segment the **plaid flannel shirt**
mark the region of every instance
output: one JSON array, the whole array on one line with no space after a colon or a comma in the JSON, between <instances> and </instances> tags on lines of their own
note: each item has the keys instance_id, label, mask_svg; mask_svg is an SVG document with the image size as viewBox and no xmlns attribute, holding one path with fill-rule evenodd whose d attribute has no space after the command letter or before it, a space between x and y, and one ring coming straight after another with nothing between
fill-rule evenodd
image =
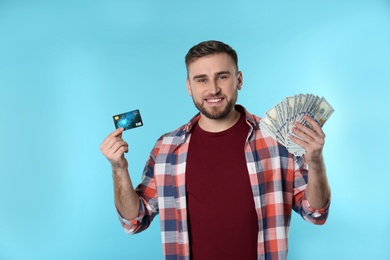
<instances>
[{"instance_id":1,"label":"plaid flannel shirt","mask_svg":"<svg viewBox=\"0 0 390 260\"><path fill-rule=\"evenodd\" d=\"M258 259L287 259L288 237L292 209L306 220L315 224L323 224L327 219L330 201L321 209L312 209L307 201L305 191L307 184L307 169L302 157L296 157L292 155L272 137L266 135L259 127L260 118L247 112L243 107L246 114L246 121L251 126L245 146L245 154L258 220ZM143 173L142 181L136 189L140 199L140 213L135 219L129 220L123 219L119 213L119 218L126 232L130 234L138 233L146 229L156 215L160 214L161 233L163 246L163 252L165 259L190 259L185 183L186 159L193 126L201 116L197 114L189 123L159 138L150 154ZM218 219L210 219L210 225Z\"/></svg>"}]
</instances>

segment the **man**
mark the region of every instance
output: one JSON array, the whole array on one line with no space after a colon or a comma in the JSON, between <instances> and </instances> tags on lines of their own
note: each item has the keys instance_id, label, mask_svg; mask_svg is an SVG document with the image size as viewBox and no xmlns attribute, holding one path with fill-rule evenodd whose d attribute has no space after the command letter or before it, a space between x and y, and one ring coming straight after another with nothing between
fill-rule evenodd
<instances>
[{"instance_id":1,"label":"man","mask_svg":"<svg viewBox=\"0 0 390 260\"><path fill-rule=\"evenodd\" d=\"M185 58L187 70L186 86L189 94L200 113L191 119L189 123L160 137L151 152L143 173L142 183L134 190L128 171L128 163L124 156L128 149L128 145L121 137L123 129L118 129L111 133L102 143L101 150L112 165L114 184L114 197L120 220L127 233L137 233L146 229L156 215L160 215L164 259L286 259L288 234L292 208L306 220L316 224L324 224L327 217L330 201L330 189L328 184L322 152L325 136L320 126L311 118L305 116L305 120L313 126L313 130L296 122L293 131L301 140L291 135L291 139L306 150L304 157L296 157L289 153L286 148L259 128L260 118L247 112L244 107L236 104L238 93L243 83L243 75L238 69L237 53L229 46L219 41L206 41L191 48Z\"/></svg>"}]
</instances>

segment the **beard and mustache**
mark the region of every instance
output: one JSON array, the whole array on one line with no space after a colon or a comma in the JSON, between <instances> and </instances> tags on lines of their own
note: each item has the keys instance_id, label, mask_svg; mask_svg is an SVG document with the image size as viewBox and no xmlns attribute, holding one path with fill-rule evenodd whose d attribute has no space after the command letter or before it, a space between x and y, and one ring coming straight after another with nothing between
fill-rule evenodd
<instances>
[{"instance_id":1,"label":"beard and mustache","mask_svg":"<svg viewBox=\"0 0 390 260\"><path fill-rule=\"evenodd\" d=\"M238 96L238 91L236 90L234 94L230 100L228 100L228 101L224 108L216 107L214 107L206 108L202 103L198 102L192 97L193 102L195 106L199 111L202 114L208 118L208 119L219 120L224 118L233 110L237 100ZM219 96L212 96L208 98L218 97ZM226 96L223 98L227 100Z\"/></svg>"}]
</instances>

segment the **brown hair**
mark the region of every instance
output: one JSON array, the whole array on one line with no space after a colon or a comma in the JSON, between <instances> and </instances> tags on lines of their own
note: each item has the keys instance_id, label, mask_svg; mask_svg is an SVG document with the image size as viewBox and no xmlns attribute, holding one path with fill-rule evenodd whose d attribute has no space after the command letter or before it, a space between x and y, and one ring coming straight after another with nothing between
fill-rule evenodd
<instances>
[{"instance_id":1,"label":"brown hair","mask_svg":"<svg viewBox=\"0 0 390 260\"><path fill-rule=\"evenodd\" d=\"M192 62L199 58L214 54L221 53L225 53L229 55L233 60L236 66L236 67L238 71L238 57L236 51L230 46L222 42L213 40L209 40L211 41L205 41L198 44L194 46L190 49L185 57L185 62L187 70L188 72L188 68L191 62Z\"/></svg>"}]
</instances>

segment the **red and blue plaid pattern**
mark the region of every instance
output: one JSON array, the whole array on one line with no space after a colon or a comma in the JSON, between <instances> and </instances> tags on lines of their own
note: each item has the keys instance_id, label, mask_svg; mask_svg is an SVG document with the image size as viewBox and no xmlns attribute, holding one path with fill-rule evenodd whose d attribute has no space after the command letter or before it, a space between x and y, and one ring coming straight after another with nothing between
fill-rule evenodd
<instances>
[{"instance_id":1,"label":"red and blue plaid pattern","mask_svg":"<svg viewBox=\"0 0 390 260\"><path fill-rule=\"evenodd\" d=\"M288 237L292 209L306 220L315 224L323 224L327 219L330 201L322 209L311 209L304 193L307 185L307 168L302 157L295 157L288 152L285 147L276 142L276 140L262 132L259 126L260 118L247 112L244 108L247 121L251 127L245 147L245 155L259 224L258 237L258 259L287 259ZM187 217L185 182L186 159L190 140L192 127L200 117L199 113L187 124L174 131L160 137L151 153L144 169L142 181L136 190L140 197L140 212L138 218L131 220L123 219L119 213L119 218L126 232L130 234L138 233L146 229L156 215L160 213L161 234L165 259L189 259L189 241Z\"/></svg>"}]
</instances>

